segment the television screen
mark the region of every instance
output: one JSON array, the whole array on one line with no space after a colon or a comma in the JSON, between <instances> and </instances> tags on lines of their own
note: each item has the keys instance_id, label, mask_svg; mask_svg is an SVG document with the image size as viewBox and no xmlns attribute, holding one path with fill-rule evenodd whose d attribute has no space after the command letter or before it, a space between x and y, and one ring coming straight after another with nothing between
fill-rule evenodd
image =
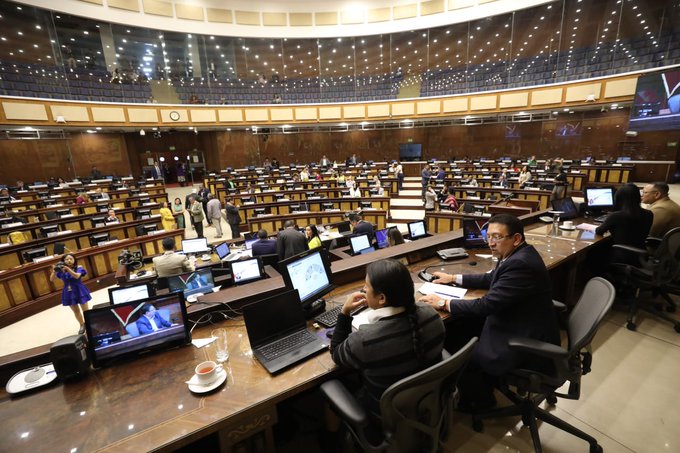
<instances>
[{"instance_id":1,"label":"television screen","mask_svg":"<svg viewBox=\"0 0 680 453\"><path fill-rule=\"evenodd\" d=\"M424 221L417 221L415 222L408 223L408 227L410 239L413 240L421 238L427 235L426 229Z\"/></svg>"},{"instance_id":2,"label":"television screen","mask_svg":"<svg viewBox=\"0 0 680 453\"><path fill-rule=\"evenodd\" d=\"M152 291L149 284L141 284L132 286L124 287L108 288L110 304L117 304L121 303L147 299L153 295Z\"/></svg>"},{"instance_id":3,"label":"television screen","mask_svg":"<svg viewBox=\"0 0 680 453\"><path fill-rule=\"evenodd\" d=\"M585 193L586 203L589 208L612 208L614 205L614 188L586 188Z\"/></svg>"},{"instance_id":4,"label":"television screen","mask_svg":"<svg viewBox=\"0 0 680 453\"><path fill-rule=\"evenodd\" d=\"M199 293L205 293L211 291L214 286L214 281L211 269L209 268L204 268L193 272L167 277L167 281L170 292L183 292L185 297Z\"/></svg>"},{"instance_id":5,"label":"television screen","mask_svg":"<svg viewBox=\"0 0 680 453\"><path fill-rule=\"evenodd\" d=\"M628 129L636 131L647 131L677 129L680 127L680 69L676 69L642 75L638 78L634 102L631 112L631 116Z\"/></svg>"},{"instance_id":6,"label":"television screen","mask_svg":"<svg viewBox=\"0 0 680 453\"><path fill-rule=\"evenodd\" d=\"M389 245L388 240L388 234L389 228L384 228L386 229L382 229L375 231L375 234L377 246L380 249L387 247Z\"/></svg>"},{"instance_id":7,"label":"television screen","mask_svg":"<svg viewBox=\"0 0 680 453\"><path fill-rule=\"evenodd\" d=\"M88 340L88 354L94 367L100 367L124 358L132 358L151 351L159 351L191 343L191 339L184 299L181 293L154 297L143 301L124 302L111 306L86 310L84 314Z\"/></svg>"},{"instance_id":8,"label":"television screen","mask_svg":"<svg viewBox=\"0 0 680 453\"><path fill-rule=\"evenodd\" d=\"M311 302L331 291L334 287L331 281L331 275L330 264L326 256L324 248L317 248L300 253L279 263L279 264L287 288L293 289L297 289L300 294L300 298L303 305Z\"/></svg>"},{"instance_id":9,"label":"television screen","mask_svg":"<svg viewBox=\"0 0 680 453\"><path fill-rule=\"evenodd\" d=\"M264 275L261 262L257 257L252 259L236 261L231 262L232 273L235 285L261 279Z\"/></svg>"},{"instance_id":10,"label":"television screen","mask_svg":"<svg viewBox=\"0 0 680 453\"><path fill-rule=\"evenodd\" d=\"M399 144L399 155L401 161L415 161L422 160L422 144L407 143L405 144Z\"/></svg>"},{"instance_id":11,"label":"television screen","mask_svg":"<svg viewBox=\"0 0 680 453\"><path fill-rule=\"evenodd\" d=\"M565 137L580 136L582 129L582 125L581 121L571 121L567 122L558 123L555 132L555 136L560 137Z\"/></svg>"}]
</instances>

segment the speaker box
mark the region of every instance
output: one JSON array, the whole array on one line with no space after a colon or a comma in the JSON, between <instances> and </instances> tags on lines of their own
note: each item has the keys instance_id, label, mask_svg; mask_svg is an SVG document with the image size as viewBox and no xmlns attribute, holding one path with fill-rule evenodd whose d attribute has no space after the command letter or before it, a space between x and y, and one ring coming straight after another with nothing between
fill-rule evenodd
<instances>
[{"instance_id":1,"label":"speaker box","mask_svg":"<svg viewBox=\"0 0 680 453\"><path fill-rule=\"evenodd\" d=\"M52 345L50 352L50 356L55 370L58 377L63 380L71 379L83 376L89 369L90 361L87 355L86 338L84 335L73 335L59 340Z\"/></svg>"}]
</instances>

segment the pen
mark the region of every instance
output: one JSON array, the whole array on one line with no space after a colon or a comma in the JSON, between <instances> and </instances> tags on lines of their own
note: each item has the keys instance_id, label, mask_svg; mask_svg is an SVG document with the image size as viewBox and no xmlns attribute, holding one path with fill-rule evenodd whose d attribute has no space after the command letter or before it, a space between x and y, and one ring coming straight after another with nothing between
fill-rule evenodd
<instances>
[{"instance_id":1,"label":"pen","mask_svg":"<svg viewBox=\"0 0 680 453\"><path fill-rule=\"evenodd\" d=\"M445 293L435 291L434 293L436 294L445 296L451 298L460 299L460 297L458 296L453 295Z\"/></svg>"}]
</instances>

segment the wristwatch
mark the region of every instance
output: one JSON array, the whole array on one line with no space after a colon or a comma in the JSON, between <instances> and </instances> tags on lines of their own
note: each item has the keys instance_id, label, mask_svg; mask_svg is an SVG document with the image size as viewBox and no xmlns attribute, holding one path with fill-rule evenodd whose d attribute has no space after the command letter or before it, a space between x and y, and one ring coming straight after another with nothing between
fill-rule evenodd
<instances>
[{"instance_id":1,"label":"wristwatch","mask_svg":"<svg viewBox=\"0 0 680 453\"><path fill-rule=\"evenodd\" d=\"M438 302L438 308L442 310L446 310L446 299L440 299Z\"/></svg>"}]
</instances>

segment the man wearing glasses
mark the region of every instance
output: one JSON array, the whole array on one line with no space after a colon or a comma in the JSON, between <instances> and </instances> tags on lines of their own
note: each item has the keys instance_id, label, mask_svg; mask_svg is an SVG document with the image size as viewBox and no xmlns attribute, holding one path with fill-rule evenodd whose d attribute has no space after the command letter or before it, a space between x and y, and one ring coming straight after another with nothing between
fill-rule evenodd
<instances>
[{"instance_id":1,"label":"man wearing glasses","mask_svg":"<svg viewBox=\"0 0 680 453\"><path fill-rule=\"evenodd\" d=\"M663 182L656 182L644 186L641 194L642 202L648 205L653 214L653 222L650 230L649 235L655 237L662 237L672 229L680 226L680 206L669 198L669 185Z\"/></svg>"},{"instance_id":2,"label":"man wearing glasses","mask_svg":"<svg viewBox=\"0 0 680 453\"><path fill-rule=\"evenodd\" d=\"M496 268L488 273L473 275L448 274L441 272L434 272L435 279L432 283L460 285L469 288L482 288L488 290L485 296L471 300L451 300L443 299L434 294L421 297L420 301L425 302L439 310L451 312L453 323L449 323L447 343L459 346L473 336L479 336L479 343L473 353L471 361L459 382L461 393L460 406L471 411L482 410L495 406L494 388L497 378L515 368L524 367L541 370L546 366L543 362L509 349L508 340L513 337L526 337L559 345L560 340L558 324L552 304L551 281L543 260L533 246L526 244L521 222L514 216L507 214L499 214L490 218L487 237L490 249L498 261Z\"/></svg>"}]
</instances>

